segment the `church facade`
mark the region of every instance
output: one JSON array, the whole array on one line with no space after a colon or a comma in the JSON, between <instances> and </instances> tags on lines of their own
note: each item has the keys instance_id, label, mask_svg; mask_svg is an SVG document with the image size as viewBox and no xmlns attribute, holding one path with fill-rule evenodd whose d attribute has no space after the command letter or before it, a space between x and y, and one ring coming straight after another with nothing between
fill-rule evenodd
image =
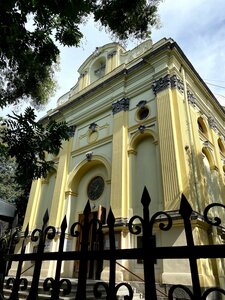
<instances>
[{"instance_id":1,"label":"church facade","mask_svg":"<svg viewBox=\"0 0 225 300\"><path fill-rule=\"evenodd\" d=\"M142 207L140 202L143 190L146 185L151 197L151 214L163 210L169 212L174 218L176 226L166 233L155 228L157 245L170 246L186 244L183 226L178 213L181 194L185 195L194 210L201 215L205 207L212 202L225 203L225 132L224 128L225 114L224 110L195 70L176 42L171 39L163 39L153 45L149 39L132 50L127 51L118 43L111 43L97 48L94 52L81 66L78 71L80 76L75 86L66 94L59 99L56 108L51 110L41 121L45 123L50 117L58 121L66 121L73 130L69 141L65 141L59 155L48 157L55 162L55 170L45 179L40 179L33 182L24 222L24 230L28 222L30 230L40 227L45 210L49 211L49 224L58 228L66 214L69 228L74 222L82 220L82 212L89 198L92 213L99 216L104 221L111 206L116 219L116 242L118 248L131 248L139 246L140 238L131 236L127 227L128 220L134 215L142 215ZM179 262L166 260L157 262L155 269L157 281L164 284L192 284L188 261ZM225 282L223 268L218 265L215 272L211 260L199 261L199 272L202 286ZM223 231L220 235L208 228L202 220L198 219L192 223L196 244L223 242ZM143 273L141 261L124 261L120 263L140 277ZM65 262L62 271L62 277L76 277L76 262ZM119 265L117 271L117 280L136 280ZM42 276L54 275L54 261L43 265ZM78 245L67 233L66 250L75 250ZM105 263L101 278L107 279L108 267ZM52 251L57 251L57 240L53 245L45 246ZM35 250L35 244L31 242L29 246L31 252ZM105 233L105 248L109 244Z\"/></svg>"}]
</instances>

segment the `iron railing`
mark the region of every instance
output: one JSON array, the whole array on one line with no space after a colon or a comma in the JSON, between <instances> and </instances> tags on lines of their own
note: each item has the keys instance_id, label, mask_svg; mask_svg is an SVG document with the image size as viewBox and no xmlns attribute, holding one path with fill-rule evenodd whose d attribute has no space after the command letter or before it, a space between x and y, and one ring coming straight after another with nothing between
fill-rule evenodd
<instances>
[{"instance_id":1,"label":"iron railing","mask_svg":"<svg viewBox=\"0 0 225 300\"><path fill-rule=\"evenodd\" d=\"M79 251L64 251L64 243L66 238L67 222L65 215L61 225L57 252L44 252L45 245L47 240L53 240L58 233L56 228L52 226L48 226L48 212L45 213L42 229L34 229L30 235L28 225L21 240L22 244L20 254L14 254L2 253L0 257L0 270L2 281L4 280L5 271L4 268L7 262L18 262L17 272L15 278L7 278L6 285L11 291L10 300L15 300L19 299L19 290L24 290L28 289L28 283L26 278L21 276L23 262L28 261L34 261L34 268L32 280L27 299L32 300L38 299L38 288L43 261L55 261L56 265L55 276L46 278L43 284L43 289L51 294L51 299L58 300L61 294L67 295L71 294L72 284L70 279L61 278L61 267L63 261L79 261L79 268L77 288L75 300L86 300L87 273L89 261L97 261L100 275L104 260L109 262L109 278L108 282L99 281L94 285L93 293L96 299L103 299L102 289L105 289L106 300L116 300L119 289L123 286L127 288L127 294L124 299L133 299L133 291L131 285L125 282L116 283L116 260L123 260L141 259L143 262L143 275L145 290L145 300L157 300L157 284L155 278L155 264L158 259L188 259L191 272L192 288L180 284L170 285L168 292L168 299L180 299L175 297L177 289L186 293L186 297L181 299L203 300L206 300L208 296L217 293L216 300L225 295L225 291L224 287L217 287L201 288L200 284L197 261L199 259L225 258L225 245L221 243L216 245L195 245L192 229L192 219L198 218L198 214L194 212L184 195L182 195L179 213L179 218L183 220L185 234L186 236L186 245L182 246L162 247L157 246L153 227L157 226L161 231L168 231L174 226L174 219L169 212L160 211L150 216L149 206L151 201L150 197L145 187L141 201L143 208L143 217L138 216L134 216L129 220L128 227L130 234L137 235L142 235L142 247L129 249L117 249L115 238L115 218L111 209L109 212L106 224L108 230L109 240L109 250L104 249L103 242L103 224L97 219L90 219L91 208L88 202L84 210L84 220L82 223L76 222L70 227L70 235L73 237L81 237L81 246ZM213 203L206 207L202 220L212 226L216 226L223 230L220 217L209 217L209 211L214 207L220 207L224 209L225 205ZM89 249L89 231L94 229L100 245L97 250ZM30 240L38 244L36 253L26 253L26 249L27 245ZM3 287L3 283L0 286L0 300L4 300Z\"/></svg>"}]
</instances>

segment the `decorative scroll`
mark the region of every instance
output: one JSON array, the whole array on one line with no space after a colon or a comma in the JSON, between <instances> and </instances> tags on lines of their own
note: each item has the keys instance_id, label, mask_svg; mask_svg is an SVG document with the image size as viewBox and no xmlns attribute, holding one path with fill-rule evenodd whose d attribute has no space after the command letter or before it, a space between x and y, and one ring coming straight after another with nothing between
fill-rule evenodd
<instances>
[{"instance_id":1,"label":"decorative scroll","mask_svg":"<svg viewBox=\"0 0 225 300\"><path fill-rule=\"evenodd\" d=\"M139 101L137 105L135 106L139 108L144 108L147 102L146 100L142 100L140 101Z\"/></svg>"},{"instance_id":2,"label":"decorative scroll","mask_svg":"<svg viewBox=\"0 0 225 300\"><path fill-rule=\"evenodd\" d=\"M9 299L18 299L18 296L19 290L23 290L24 292L27 288L28 284L28 282L26 278L20 278L22 269L23 261L19 261L16 274L16 277L14 278L11 277L7 279L6 284L6 288L11 289L12 289L12 292ZM24 233L24 236L21 248L21 255L24 255L26 247L29 229L28 230L29 227L28 224ZM12 243L14 240L17 244L19 241L19 239L15 239L16 236L14 234L12 237ZM5 298L1 297L1 290L0 293L0 298L1 300Z\"/></svg>"},{"instance_id":3,"label":"decorative scroll","mask_svg":"<svg viewBox=\"0 0 225 300\"><path fill-rule=\"evenodd\" d=\"M171 88L175 88L178 89L179 92L183 94L184 92L184 84L182 80L178 78L178 76L177 75L173 75L173 77L172 75L170 79L171 81Z\"/></svg>"},{"instance_id":4,"label":"decorative scroll","mask_svg":"<svg viewBox=\"0 0 225 300\"><path fill-rule=\"evenodd\" d=\"M168 88L176 88L179 92L183 94L184 90L184 85L183 81L179 78L177 77L179 76L175 75L170 76L169 74L163 77L162 77L154 82L152 87L155 94L155 95L160 92Z\"/></svg>"},{"instance_id":5,"label":"decorative scroll","mask_svg":"<svg viewBox=\"0 0 225 300\"><path fill-rule=\"evenodd\" d=\"M160 92L166 89L171 87L171 83L170 76L169 74L159 79L153 83L152 87L153 89L153 93L154 91L155 95Z\"/></svg>"},{"instance_id":6,"label":"decorative scroll","mask_svg":"<svg viewBox=\"0 0 225 300\"><path fill-rule=\"evenodd\" d=\"M215 207L217 208L220 207L224 209L225 209L225 205L218 203L213 203L209 205L205 208L204 213L204 217L205 221L211 225L216 226L222 225L221 224L222 222L220 218L216 216L210 217L209 218L209 214L208 216L210 210Z\"/></svg>"},{"instance_id":7,"label":"decorative scroll","mask_svg":"<svg viewBox=\"0 0 225 300\"><path fill-rule=\"evenodd\" d=\"M167 300L178 299L207 300L213 293L219 296L225 295L225 290L221 287L210 287L201 289L197 265L197 260L201 258L225 258L225 245L195 245L192 220L196 214L185 196L181 196L180 208L175 217L183 221L184 231L186 238L186 245L182 246L164 247L158 247L154 230L170 231L173 227L173 216L168 212L160 211L150 215L151 198L145 187L141 199L143 210L142 216L135 215L126 223L122 224L128 228L130 235L141 235L142 244L141 248L125 249L116 249L115 229L117 225L115 216L110 208L104 230L108 233L109 249L103 249L103 224L92 214L89 200L83 212L82 222L75 222L68 230L71 239L76 238L80 245L79 250L66 252L63 247L66 239L67 221L65 216L61 224L60 231L48 224L49 217L47 210L44 216L42 228L33 230L29 237L28 225L24 233L20 253L16 255L7 254L8 247L0 258L0 273L4 279L5 274L3 269L7 262L19 261L15 278L10 277L5 282L5 288L9 290L10 296L6 299L15 300L20 298L19 291L27 291L29 300L38 300L39 282L43 261L50 260L55 261L55 273L53 277L47 277L43 284L43 290L48 293L49 299L58 300L67 294L71 299L80 300L88 300L87 292L88 264L92 261L99 262L97 269L100 277L104 259L109 262L109 277L107 282L99 281L93 285L92 298L112 300L119 299L121 289L125 290L123 299L131 300L135 297L131 285L124 282L116 283L116 260L140 259L143 263L143 271L145 291L145 299L157 300L158 295L157 284L155 276L155 265L158 259L188 259L189 263L192 282L191 287L171 282L168 294L163 296ZM76 292L72 287L72 283L69 279L61 278L61 270L63 261L79 261L79 270ZM211 203L205 210L201 219L213 226L219 226L222 231L222 221L215 213L208 214L213 207L224 210L225 205L218 203ZM30 291L27 279L21 277L23 261L34 261L34 269ZM56 252L44 252L45 244L57 239L58 247ZM37 244L37 253L26 253L26 246L29 240ZM101 246L91 249L89 238L93 234L98 237ZM0 287L0 300L6 300L3 293L3 283ZM12 234L12 239L19 241L16 236Z\"/></svg>"},{"instance_id":8,"label":"decorative scroll","mask_svg":"<svg viewBox=\"0 0 225 300\"><path fill-rule=\"evenodd\" d=\"M210 128L215 129L216 127L216 122L215 118L211 117L208 117L208 123Z\"/></svg>"},{"instance_id":9,"label":"decorative scroll","mask_svg":"<svg viewBox=\"0 0 225 300\"><path fill-rule=\"evenodd\" d=\"M196 98L192 92L188 90L187 93L188 102L194 106L195 104L196 106Z\"/></svg>"},{"instance_id":10,"label":"decorative scroll","mask_svg":"<svg viewBox=\"0 0 225 300\"><path fill-rule=\"evenodd\" d=\"M121 111L128 111L129 109L129 98L124 98L112 104L112 110L113 114L119 113Z\"/></svg>"}]
</instances>

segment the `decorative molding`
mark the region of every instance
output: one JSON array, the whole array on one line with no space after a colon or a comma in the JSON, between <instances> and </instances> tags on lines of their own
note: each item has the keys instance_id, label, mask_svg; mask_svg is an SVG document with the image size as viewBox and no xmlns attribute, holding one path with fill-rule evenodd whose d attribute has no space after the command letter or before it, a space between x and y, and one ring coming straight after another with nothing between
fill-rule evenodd
<instances>
[{"instance_id":1,"label":"decorative molding","mask_svg":"<svg viewBox=\"0 0 225 300\"><path fill-rule=\"evenodd\" d=\"M122 99L112 104L112 110L113 114L115 114L121 111L128 111L129 109L129 98L122 98Z\"/></svg>"},{"instance_id":2,"label":"decorative molding","mask_svg":"<svg viewBox=\"0 0 225 300\"><path fill-rule=\"evenodd\" d=\"M160 92L164 90L164 89L171 88L176 88L179 92L183 94L184 92L184 84L182 80L176 75L169 76L171 75L167 74L166 76L162 77L154 82L152 87L155 94L155 95Z\"/></svg>"},{"instance_id":3,"label":"decorative molding","mask_svg":"<svg viewBox=\"0 0 225 300\"><path fill-rule=\"evenodd\" d=\"M69 126L69 136L72 137L73 137L76 129L76 125L71 125L73 126Z\"/></svg>"},{"instance_id":4,"label":"decorative molding","mask_svg":"<svg viewBox=\"0 0 225 300\"><path fill-rule=\"evenodd\" d=\"M158 81L153 82L152 88L155 95L160 92L166 89L171 87L171 83L170 76L169 74L165 76L157 80Z\"/></svg>"},{"instance_id":5,"label":"decorative molding","mask_svg":"<svg viewBox=\"0 0 225 300\"><path fill-rule=\"evenodd\" d=\"M137 151L132 148L128 150L128 155L137 155Z\"/></svg>"},{"instance_id":6,"label":"decorative molding","mask_svg":"<svg viewBox=\"0 0 225 300\"><path fill-rule=\"evenodd\" d=\"M66 191L65 194L65 200L68 200L68 196L73 196L77 197L78 195L79 194L72 191Z\"/></svg>"},{"instance_id":7,"label":"decorative molding","mask_svg":"<svg viewBox=\"0 0 225 300\"><path fill-rule=\"evenodd\" d=\"M102 52L101 48L97 47L96 48L94 52L93 51L93 56L96 57L98 57Z\"/></svg>"},{"instance_id":8,"label":"decorative molding","mask_svg":"<svg viewBox=\"0 0 225 300\"><path fill-rule=\"evenodd\" d=\"M96 132L97 130L98 125L94 122L89 125L89 130L92 132Z\"/></svg>"},{"instance_id":9,"label":"decorative molding","mask_svg":"<svg viewBox=\"0 0 225 300\"><path fill-rule=\"evenodd\" d=\"M173 77L172 75L170 79L171 81L171 88L175 88L178 89L179 92L183 94L184 92L184 85L183 81L179 78L178 79L177 75L173 75Z\"/></svg>"},{"instance_id":10,"label":"decorative molding","mask_svg":"<svg viewBox=\"0 0 225 300\"><path fill-rule=\"evenodd\" d=\"M188 102L194 106L196 105L196 98L193 93L188 90L187 93Z\"/></svg>"},{"instance_id":11,"label":"decorative molding","mask_svg":"<svg viewBox=\"0 0 225 300\"><path fill-rule=\"evenodd\" d=\"M139 103L135 106L139 108L144 108L147 102L146 100L143 100L139 101Z\"/></svg>"},{"instance_id":12,"label":"decorative molding","mask_svg":"<svg viewBox=\"0 0 225 300\"><path fill-rule=\"evenodd\" d=\"M207 140L203 142L203 146L209 148L210 143L209 142L208 140Z\"/></svg>"},{"instance_id":13,"label":"decorative molding","mask_svg":"<svg viewBox=\"0 0 225 300\"><path fill-rule=\"evenodd\" d=\"M107 55L108 60L109 59L112 58L115 54L116 56L117 51L115 50L111 52Z\"/></svg>"},{"instance_id":14,"label":"decorative molding","mask_svg":"<svg viewBox=\"0 0 225 300\"><path fill-rule=\"evenodd\" d=\"M86 70L84 71L80 74L80 78L85 77L83 76L87 75L88 71Z\"/></svg>"},{"instance_id":15,"label":"decorative molding","mask_svg":"<svg viewBox=\"0 0 225 300\"><path fill-rule=\"evenodd\" d=\"M144 132L146 128L146 126L144 125L140 125L138 128L138 129L140 133L144 133Z\"/></svg>"},{"instance_id":16,"label":"decorative molding","mask_svg":"<svg viewBox=\"0 0 225 300\"><path fill-rule=\"evenodd\" d=\"M89 163L91 161L93 156L93 152L91 151L90 151L86 153L86 157Z\"/></svg>"},{"instance_id":17,"label":"decorative molding","mask_svg":"<svg viewBox=\"0 0 225 300\"><path fill-rule=\"evenodd\" d=\"M212 117L208 117L208 124L210 128L215 129L216 127L216 122L214 118Z\"/></svg>"},{"instance_id":18,"label":"decorative molding","mask_svg":"<svg viewBox=\"0 0 225 300\"><path fill-rule=\"evenodd\" d=\"M210 170L219 172L219 168L215 165L214 165L210 167Z\"/></svg>"},{"instance_id":19,"label":"decorative molding","mask_svg":"<svg viewBox=\"0 0 225 300\"><path fill-rule=\"evenodd\" d=\"M99 132L97 131L93 131L95 132L90 132L90 133L87 138L87 142L88 144L93 143L97 141L99 137Z\"/></svg>"},{"instance_id":20,"label":"decorative molding","mask_svg":"<svg viewBox=\"0 0 225 300\"><path fill-rule=\"evenodd\" d=\"M111 179L108 179L104 181L108 184L111 184Z\"/></svg>"}]
</instances>

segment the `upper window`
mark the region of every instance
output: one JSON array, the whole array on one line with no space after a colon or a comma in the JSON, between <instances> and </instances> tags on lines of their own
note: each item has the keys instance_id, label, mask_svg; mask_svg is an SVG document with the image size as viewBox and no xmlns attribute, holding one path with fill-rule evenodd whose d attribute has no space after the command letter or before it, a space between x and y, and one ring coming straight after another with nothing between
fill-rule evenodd
<instances>
[{"instance_id":1,"label":"upper window","mask_svg":"<svg viewBox=\"0 0 225 300\"><path fill-rule=\"evenodd\" d=\"M218 140L218 144L220 152L225 155L225 147L224 143L220 137Z\"/></svg>"},{"instance_id":2,"label":"upper window","mask_svg":"<svg viewBox=\"0 0 225 300\"><path fill-rule=\"evenodd\" d=\"M138 101L140 102L136 105L138 109L137 109L136 113L136 117L139 121L144 120L148 117L150 112L148 106L146 105L147 101L145 100L140 100L142 101Z\"/></svg>"},{"instance_id":3,"label":"upper window","mask_svg":"<svg viewBox=\"0 0 225 300\"><path fill-rule=\"evenodd\" d=\"M100 57L102 58L97 59L93 65L92 68L91 80L92 82L103 77L105 75L106 71L106 61L105 57Z\"/></svg>"},{"instance_id":4,"label":"upper window","mask_svg":"<svg viewBox=\"0 0 225 300\"><path fill-rule=\"evenodd\" d=\"M209 148L207 147L203 147L202 150L203 155L204 153L204 157L207 161L207 165L209 166L210 170L212 170L216 168L215 166L215 162L214 159L213 154Z\"/></svg>"},{"instance_id":5,"label":"upper window","mask_svg":"<svg viewBox=\"0 0 225 300\"><path fill-rule=\"evenodd\" d=\"M199 131L203 133L203 134L207 134L207 128L204 121L202 117L199 117L197 121L198 123L198 125Z\"/></svg>"}]
</instances>

